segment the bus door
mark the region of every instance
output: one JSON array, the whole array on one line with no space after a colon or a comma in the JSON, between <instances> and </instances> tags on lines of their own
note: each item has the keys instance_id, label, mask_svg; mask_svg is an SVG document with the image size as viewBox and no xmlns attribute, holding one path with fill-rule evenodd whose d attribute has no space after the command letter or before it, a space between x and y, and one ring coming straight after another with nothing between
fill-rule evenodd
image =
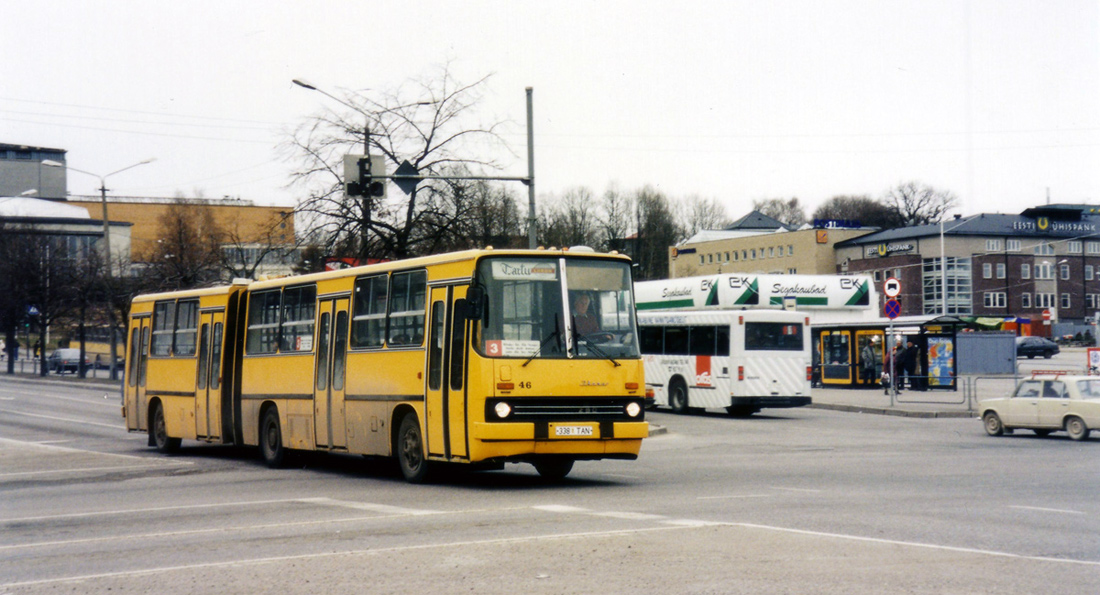
<instances>
[{"instance_id":1,"label":"bus door","mask_svg":"<svg viewBox=\"0 0 1100 595\"><path fill-rule=\"evenodd\" d=\"M196 433L198 437L220 438L222 434L222 420L221 416L222 406L221 380L222 368L222 341L225 311L200 312L197 376L196 381Z\"/></svg>"},{"instance_id":2,"label":"bus door","mask_svg":"<svg viewBox=\"0 0 1100 595\"><path fill-rule=\"evenodd\" d=\"M345 399L346 349L348 338L348 298L337 298L319 300L318 344L315 350L314 416L316 443L318 447L331 449L346 447Z\"/></svg>"},{"instance_id":3,"label":"bus door","mask_svg":"<svg viewBox=\"0 0 1100 595\"><path fill-rule=\"evenodd\" d=\"M851 385L853 381L852 334L850 330L826 330L821 332L820 338L821 360L821 379L823 384L832 384Z\"/></svg>"},{"instance_id":4,"label":"bus door","mask_svg":"<svg viewBox=\"0 0 1100 595\"><path fill-rule=\"evenodd\" d=\"M883 369L884 339L884 332L880 330L856 330L856 346L858 357L858 363L855 367L856 382L860 384L878 384ZM869 344L874 354L873 366L865 361L865 349Z\"/></svg>"},{"instance_id":5,"label":"bus door","mask_svg":"<svg viewBox=\"0 0 1100 595\"><path fill-rule=\"evenodd\" d=\"M426 429L429 456L468 457L466 445L466 429L467 425L465 381L467 337L465 319L455 315L456 304L463 303L466 287L432 287L430 295L429 343L427 352L426 413Z\"/></svg>"},{"instance_id":6,"label":"bus door","mask_svg":"<svg viewBox=\"0 0 1100 595\"><path fill-rule=\"evenodd\" d=\"M126 368L127 374L125 396L126 394L127 428L131 430L140 430L147 429L147 406L145 382L150 338L150 328L151 318L147 316L132 318L130 330L128 358Z\"/></svg>"}]
</instances>

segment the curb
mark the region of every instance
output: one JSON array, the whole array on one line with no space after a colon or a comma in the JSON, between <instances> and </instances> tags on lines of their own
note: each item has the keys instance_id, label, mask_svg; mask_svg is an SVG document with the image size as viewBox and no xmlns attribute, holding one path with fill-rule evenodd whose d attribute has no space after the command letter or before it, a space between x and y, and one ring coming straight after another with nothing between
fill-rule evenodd
<instances>
[{"instance_id":1,"label":"curb","mask_svg":"<svg viewBox=\"0 0 1100 595\"><path fill-rule=\"evenodd\" d=\"M874 407L814 403L808 406L813 408L856 413L877 414L903 417L922 418L976 418L976 413L967 411L923 411Z\"/></svg>"}]
</instances>

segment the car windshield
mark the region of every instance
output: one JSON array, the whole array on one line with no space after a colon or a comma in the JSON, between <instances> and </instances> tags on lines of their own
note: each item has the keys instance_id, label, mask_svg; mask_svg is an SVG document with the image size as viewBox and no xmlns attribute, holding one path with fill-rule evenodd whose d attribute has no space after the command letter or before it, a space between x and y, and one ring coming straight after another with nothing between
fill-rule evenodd
<instances>
[{"instance_id":1,"label":"car windshield","mask_svg":"<svg viewBox=\"0 0 1100 595\"><path fill-rule=\"evenodd\" d=\"M478 348L484 355L500 357L541 358L640 358L637 348L631 274L628 263L616 260L558 257L537 258L493 257L480 261L475 283L485 289L486 302Z\"/></svg>"},{"instance_id":2,"label":"car windshield","mask_svg":"<svg viewBox=\"0 0 1100 595\"><path fill-rule=\"evenodd\" d=\"M1078 380L1076 383L1078 390L1082 397L1088 399L1100 399L1100 378L1094 379L1086 379Z\"/></svg>"}]
</instances>

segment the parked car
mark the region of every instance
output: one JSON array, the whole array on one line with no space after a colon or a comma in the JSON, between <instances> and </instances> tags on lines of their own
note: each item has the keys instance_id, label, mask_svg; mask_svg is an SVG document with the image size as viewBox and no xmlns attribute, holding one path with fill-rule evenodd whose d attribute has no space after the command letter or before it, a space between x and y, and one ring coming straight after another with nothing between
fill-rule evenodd
<instances>
[{"instance_id":1,"label":"parked car","mask_svg":"<svg viewBox=\"0 0 1100 595\"><path fill-rule=\"evenodd\" d=\"M1054 342L1045 338L1032 336L1016 337L1016 354L1018 358L1025 356L1030 359L1039 356L1049 359L1060 352L1060 347Z\"/></svg>"},{"instance_id":2,"label":"parked car","mask_svg":"<svg viewBox=\"0 0 1100 595\"><path fill-rule=\"evenodd\" d=\"M80 354L80 350L76 348L61 348L54 351L47 356L47 369L58 374L63 374L67 372L77 373L79 370ZM86 355L85 360L85 367L90 369L90 362Z\"/></svg>"},{"instance_id":3,"label":"parked car","mask_svg":"<svg viewBox=\"0 0 1100 595\"><path fill-rule=\"evenodd\" d=\"M1051 374L1036 374L1019 383L1012 395L1008 397L983 400L978 405L986 432L993 436L1011 434L1014 429L1029 429L1039 436L1044 436L1057 431L1065 431L1073 440L1084 440L1088 438L1092 428L1100 428L1100 376L1071 376Z\"/></svg>"}]
</instances>

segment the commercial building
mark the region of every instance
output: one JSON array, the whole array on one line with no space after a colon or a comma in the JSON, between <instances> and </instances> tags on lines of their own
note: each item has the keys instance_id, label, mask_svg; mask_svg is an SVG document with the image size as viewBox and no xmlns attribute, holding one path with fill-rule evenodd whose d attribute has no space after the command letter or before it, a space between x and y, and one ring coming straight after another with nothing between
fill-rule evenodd
<instances>
[{"instance_id":1,"label":"commercial building","mask_svg":"<svg viewBox=\"0 0 1100 595\"><path fill-rule=\"evenodd\" d=\"M902 315L949 314L1037 322L1031 329L1035 334L1047 334L1042 320L1082 325L1100 309L1100 208L1089 205L1057 204L1029 208L1018 215L992 214L957 216L942 223L879 231L835 244L837 270L870 274L878 283L889 277L900 279Z\"/></svg>"},{"instance_id":2,"label":"commercial building","mask_svg":"<svg viewBox=\"0 0 1100 595\"><path fill-rule=\"evenodd\" d=\"M837 273L834 244L870 233L875 229L862 227L857 222L837 221L821 221L795 229L755 210L721 230L706 230L669 249L669 277L676 278L726 273L776 274L794 274L809 275Z\"/></svg>"},{"instance_id":3,"label":"commercial building","mask_svg":"<svg viewBox=\"0 0 1100 595\"><path fill-rule=\"evenodd\" d=\"M66 198L66 169L44 166L41 162L48 160L65 163L65 150L59 149L0 143L0 196L34 196L39 198L60 200Z\"/></svg>"}]
</instances>

